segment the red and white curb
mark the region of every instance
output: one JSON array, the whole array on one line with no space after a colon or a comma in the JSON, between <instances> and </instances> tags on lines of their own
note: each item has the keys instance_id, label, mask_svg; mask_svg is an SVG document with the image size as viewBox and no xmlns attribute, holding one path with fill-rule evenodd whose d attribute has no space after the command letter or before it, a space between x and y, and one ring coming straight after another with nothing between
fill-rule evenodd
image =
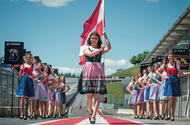
<instances>
[{"instance_id":1,"label":"red and white curb","mask_svg":"<svg viewBox=\"0 0 190 125\"><path fill-rule=\"evenodd\" d=\"M103 114L101 111L102 110L99 110L96 116L96 124L101 125L141 125L141 123L135 121L131 121L130 119L130 121L125 119L113 117L105 116ZM77 118L73 118L60 120L56 120L45 122L38 123L32 124L28 124L31 125L91 125L89 121L89 118L87 117L79 117Z\"/></svg>"}]
</instances>

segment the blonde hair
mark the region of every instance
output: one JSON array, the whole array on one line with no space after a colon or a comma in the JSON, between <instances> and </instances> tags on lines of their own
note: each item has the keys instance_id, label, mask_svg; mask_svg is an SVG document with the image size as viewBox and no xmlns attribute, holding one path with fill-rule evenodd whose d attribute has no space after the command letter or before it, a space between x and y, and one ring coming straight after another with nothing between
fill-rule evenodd
<instances>
[{"instance_id":1,"label":"blonde hair","mask_svg":"<svg viewBox=\"0 0 190 125\"><path fill-rule=\"evenodd\" d=\"M31 53L26 53L26 55L24 57L25 63L28 55L29 56L30 55L33 62L34 58Z\"/></svg>"}]
</instances>

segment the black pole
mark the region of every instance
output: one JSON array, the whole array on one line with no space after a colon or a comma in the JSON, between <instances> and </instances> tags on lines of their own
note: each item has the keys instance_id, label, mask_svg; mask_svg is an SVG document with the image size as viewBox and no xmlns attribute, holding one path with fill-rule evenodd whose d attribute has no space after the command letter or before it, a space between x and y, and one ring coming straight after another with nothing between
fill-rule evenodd
<instances>
[{"instance_id":1,"label":"black pole","mask_svg":"<svg viewBox=\"0 0 190 125\"><path fill-rule=\"evenodd\" d=\"M14 93L14 71L12 69L12 97L11 110L11 117L13 117L13 107L14 99L13 101L14 97L13 99ZM11 67L12 67L12 66L11 65Z\"/></svg>"}]
</instances>

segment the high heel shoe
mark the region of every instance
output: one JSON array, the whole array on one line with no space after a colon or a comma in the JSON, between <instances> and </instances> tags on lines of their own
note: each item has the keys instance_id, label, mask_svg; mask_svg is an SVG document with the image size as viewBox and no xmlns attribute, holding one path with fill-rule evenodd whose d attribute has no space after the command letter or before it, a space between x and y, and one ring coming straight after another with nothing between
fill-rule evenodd
<instances>
[{"instance_id":1,"label":"high heel shoe","mask_svg":"<svg viewBox=\"0 0 190 125\"><path fill-rule=\"evenodd\" d=\"M170 120L173 121L175 121L174 116L171 116Z\"/></svg>"},{"instance_id":2,"label":"high heel shoe","mask_svg":"<svg viewBox=\"0 0 190 125\"><path fill-rule=\"evenodd\" d=\"M159 116L157 114L154 118L154 120L159 120Z\"/></svg>"},{"instance_id":3,"label":"high heel shoe","mask_svg":"<svg viewBox=\"0 0 190 125\"><path fill-rule=\"evenodd\" d=\"M27 116L24 116L23 119L26 120L27 120Z\"/></svg>"},{"instance_id":4,"label":"high heel shoe","mask_svg":"<svg viewBox=\"0 0 190 125\"><path fill-rule=\"evenodd\" d=\"M134 119L137 119L139 117L136 115L134 115Z\"/></svg>"},{"instance_id":5,"label":"high heel shoe","mask_svg":"<svg viewBox=\"0 0 190 125\"><path fill-rule=\"evenodd\" d=\"M93 117L91 119L90 117L90 122L91 124L95 124L96 119L97 118ZM91 120L94 119L93 121Z\"/></svg>"},{"instance_id":6,"label":"high heel shoe","mask_svg":"<svg viewBox=\"0 0 190 125\"><path fill-rule=\"evenodd\" d=\"M34 115L34 119L37 119L38 116L36 115Z\"/></svg>"},{"instance_id":7,"label":"high heel shoe","mask_svg":"<svg viewBox=\"0 0 190 125\"><path fill-rule=\"evenodd\" d=\"M166 120L170 120L171 116L169 115L164 119Z\"/></svg>"},{"instance_id":8,"label":"high heel shoe","mask_svg":"<svg viewBox=\"0 0 190 125\"><path fill-rule=\"evenodd\" d=\"M30 115L30 119L33 119L33 117L34 116Z\"/></svg>"},{"instance_id":9,"label":"high heel shoe","mask_svg":"<svg viewBox=\"0 0 190 125\"><path fill-rule=\"evenodd\" d=\"M92 113L89 113L89 120L91 124L91 119L93 114L93 110Z\"/></svg>"},{"instance_id":10,"label":"high heel shoe","mask_svg":"<svg viewBox=\"0 0 190 125\"><path fill-rule=\"evenodd\" d=\"M18 118L23 119L23 115L22 115Z\"/></svg>"},{"instance_id":11,"label":"high heel shoe","mask_svg":"<svg viewBox=\"0 0 190 125\"><path fill-rule=\"evenodd\" d=\"M160 117L163 121L164 119L164 114L160 115Z\"/></svg>"}]
</instances>

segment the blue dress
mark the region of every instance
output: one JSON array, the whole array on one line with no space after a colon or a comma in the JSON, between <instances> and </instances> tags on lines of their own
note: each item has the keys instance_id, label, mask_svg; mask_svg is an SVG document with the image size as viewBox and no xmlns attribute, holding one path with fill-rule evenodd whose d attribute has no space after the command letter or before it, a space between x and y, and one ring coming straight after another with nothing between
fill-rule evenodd
<instances>
[{"instance_id":1,"label":"blue dress","mask_svg":"<svg viewBox=\"0 0 190 125\"><path fill-rule=\"evenodd\" d=\"M23 74L20 79L19 82L18 86L17 84L16 95L18 97L24 97L22 96L27 97L31 97L35 96L33 81L29 76L29 75L32 76L33 66L32 64L31 67L25 67L25 64L23 64L23 70L22 68Z\"/></svg>"},{"instance_id":2,"label":"blue dress","mask_svg":"<svg viewBox=\"0 0 190 125\"><path fill-rule=\"evenodd\" d=\"M169 78L170 79L166 79L164 92L164 96L172 96L174 97L181 96L180 85L180 81L177 75L178 74L177 63L175 63L173 67L171 67L167 66L167 74Z\"/></svg>"},{"instance_id":3,"label":"blue dress","mask_svg":"<svg viewBox=\"0 0 190 125\"><path fill-rule=\"evenodd\" d=\"M132 90L134 93L134 95L130 95L129 99L130 97L128 104L131 104L132 105L136 103L135 100L136 100L136 96L138 92L138 88L134 88L135 84L133 81L132 86L133 90Z\"/></svg>"}]
</instances>

